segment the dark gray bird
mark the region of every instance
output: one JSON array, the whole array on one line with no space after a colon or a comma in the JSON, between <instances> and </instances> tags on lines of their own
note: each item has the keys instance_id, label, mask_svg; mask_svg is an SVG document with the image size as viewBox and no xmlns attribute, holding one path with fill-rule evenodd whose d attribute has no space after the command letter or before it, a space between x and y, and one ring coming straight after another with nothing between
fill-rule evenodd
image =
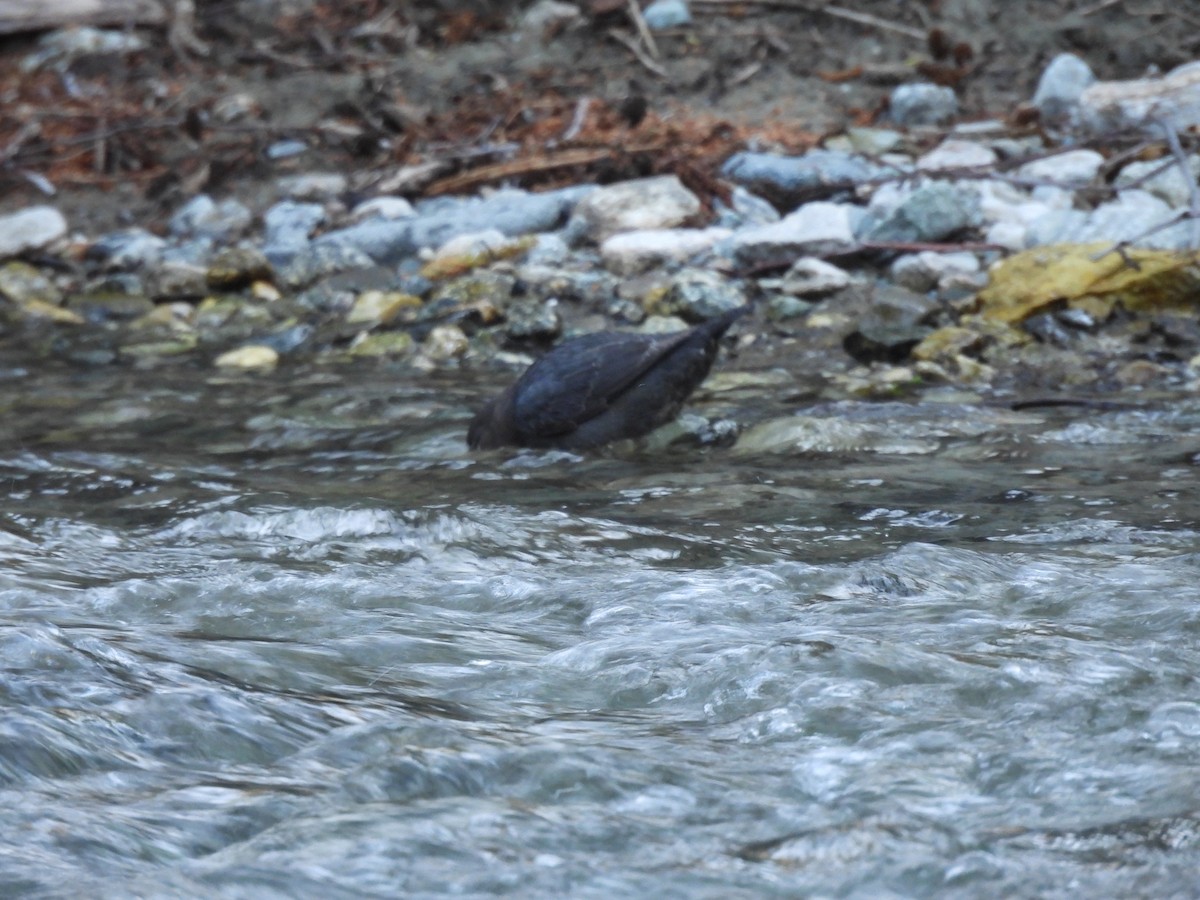
<instances>
[{"instance_id":1,"label":"dark gray bird","mask_svg":"<svg viewBox=\"0 0 1200 900\"><path fill-rule=\"evenodd\" d=\"M689 329L663 334L604 332L587 335L559 345L528 368L512 386L486 404L473 418L466 440L471 449L489 449L504 446L584 450L622 439L642 436L674 418L685 401L707 375L717 355L719 340L735 320L751 308L746 304Z\"/></svg>"}]
</instances>

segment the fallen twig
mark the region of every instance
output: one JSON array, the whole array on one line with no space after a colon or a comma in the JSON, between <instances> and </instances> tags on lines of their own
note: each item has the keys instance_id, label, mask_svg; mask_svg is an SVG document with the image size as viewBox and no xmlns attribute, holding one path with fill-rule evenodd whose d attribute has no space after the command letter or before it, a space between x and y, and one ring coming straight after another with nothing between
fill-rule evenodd
<instances>
[{"instance_id":1,"label":"fallen twig","mask_svg":"<svg viewBox=\"0 0 1200 900\"><path fill-rule=\"evenodd\" d=\"M806 2L802 0L693 0L694 4L706 6L738 6L755 5L788 10L818 13L906 36L922 42L927 41L925 31L854 10L831 4Z\"/></svg>"},{"instance_id":2,"label":"fallen twig","mask_svg":"<svg viewBox=\"0 0 1200 900\"><path fill-rule=\"evenodd\" d=\"M652 34L643 16L637 0L627 0L628 13L636 28L651 58L656 60L660 58L660 54Z\"/></svg>"},{"instance_id":3,"label":"fallen twig","mask_svg":"<svg viewBox=\"0 0 1200 900\"><path fill-rule=\"evenodd\" d=\"M609 37L624 45L646 69L662 79L669 81L670 77L666 70L652 59L648 57L636 39L617 29L610 29L607 33Z\"/></svg>"}]
</instances>

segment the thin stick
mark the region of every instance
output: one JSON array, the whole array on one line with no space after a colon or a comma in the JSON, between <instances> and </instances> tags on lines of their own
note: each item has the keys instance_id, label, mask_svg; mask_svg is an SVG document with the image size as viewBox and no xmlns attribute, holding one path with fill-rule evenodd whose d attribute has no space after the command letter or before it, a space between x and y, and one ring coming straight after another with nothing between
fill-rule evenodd
<instances>
[{"instance_id":1,"label":"thin stick","mask_svg":"<svg viewBox=\"0 0 1200 900\"><path fill-rule=\"evenodd\" d=\"M637 0L627 0L627 4L629 15L647 49L649 56L655 60L660 59L660 54L652 34L643 16Z\"/></svg>"},{"instance_id":2,"label":"thin stick","mask_svg":"<svg viewBox=\"0 0 1200 900\"><path fill-rule=\"evenodd\" d=\"M720 6L734 6L755 5L787 10L820 13L906 36L922 42L926 41L927 37L924 31L864 13L831 4L813 4L797 0L693 0L697 5Z\"/></svg>"},{"instance_id":3,"label":"thin stick","mask_svg":"<svg viewBox=\"0 0 1200 900\"><path fill-rule=\"evenodd\" d=\"M670 77L664 68L648 57L636 39L617 29L610 29L607 33L609 37L624 45L646 69L662 79L669 81Z\"/></svg>"},{"instance_id":4,"label":"thin stick","mask_svg":"<svg viewBox=\"0 0 1200 900\"><path fill-rule=\"evenodd\" d=\"M1200 245L1200 190L1192 173L1188 159L1184 152L1180 142L1177 130L1172 122L1164 120L1159 123L1165 134L1168 145L1184 179L1188 187L1190 200L1188 213L1193 221L1191 245L1194 250Z\"/></svg>"}]
</instances>

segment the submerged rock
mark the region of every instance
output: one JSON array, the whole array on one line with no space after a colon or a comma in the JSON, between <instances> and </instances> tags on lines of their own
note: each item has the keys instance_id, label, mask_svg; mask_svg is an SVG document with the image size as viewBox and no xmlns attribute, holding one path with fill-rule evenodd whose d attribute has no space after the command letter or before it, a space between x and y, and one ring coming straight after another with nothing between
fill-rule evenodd
<instances>
[{"instance_id":1,"label":"submerged rock","mask_svg":"<svg viewBox=\"0 0 1200 900\"><path fill-rule=\"evenodd\" d=\"M474 417L466 438L471 449L489 449L506 446L586 450L620 439L640 437L673 419L683 404L708 373L717 353L719 337L749 308L744 306L690 329L667 334L595 333L564 343L533 364L511 387L489 402Z\"/></svg>"}]
</instances>

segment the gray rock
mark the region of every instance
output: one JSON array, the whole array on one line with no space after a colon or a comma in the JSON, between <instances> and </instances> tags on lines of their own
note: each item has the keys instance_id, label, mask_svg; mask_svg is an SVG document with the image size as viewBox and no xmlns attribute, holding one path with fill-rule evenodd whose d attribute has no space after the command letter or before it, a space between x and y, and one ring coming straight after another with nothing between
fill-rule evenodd
<instances>
[{"instance_id":1,"label":"gray rock","mask_svg":"<svg viewBox=\"0 0 1200 900\"><path fill-rule=\"evenodd\" d=\"M740 152L729 158L722 168L722 175L771 200L779 208L792 209L797 203L852 189L858 184L880 175L886 170L860 156L836 151L814 150L798 158L758 152Z\"/></svg>"},{"instance_id":2,"label":"gray rock","mask_svg":"<svg viewBox=\"0 0 1200 900\"><path fill-rule=\"evenodd\" d=\"M651 30L657 30L688 25L692 20L690 10L685 0L655 0L641 11L646 24Z\"/></svg>"},{"instance_id":3,"label":"gray rock","mask_svg":"<svg viewBox=\"0 0 1200 900\"><path fill-rule=\"evenodd\" d=\"M812 311L817 306L816 302L806 300L787 294L776 294L769 297L766 302L767 317L773 321L783 321L805 315Z\"/></svg>"},{"instance_id":4,"label":"gray rock","mask_svg":"<svg viewBox=\"0 0 1200 900\"><path fill-rule=\"evenodd\" d=\"M938 287L941 281L975 275L982 267L977 257L970 252L940 253L929 251L902 255L894 261L890 270L891 279L895 284L916 292L923 293Z\"/></svg>"},{"instance_id":5,"label":"gray rock","mask_svg":"<svg viewBox=\"0 0 1200 900\"><path fill-rule=\"evenodd\" d=\"M900 202L893 203L896 196L886 191L877 192L868 209L868 218L860 232L865 240L911 242L938 241L978 222L980 217L978 194L944 182L932 182L907 192L901 188L899 192Z\"/></svg>"},{"instance_id":6,"label":"gray rock","mask_svg":"<svg viewBox=\"0 0 1200 900\"><path fill-rule=\"evenodd\" d=\"M422 205L415 217L393 220L372 219L327 233L314 242L315 246L335 245L360 251L381 264L394 264L424 248L440 246L452 237L478 231L482 223L511 237L552 230L561 226L570 209L577 201L581 192L575 188L538 194L512 190L500 191L484 199L446 198L441 202Z\"/></svg>"},{"instance_id":7,"label":"gray rock","mask_svg":"<svg viewBox=\"0 0 1200 900\"><path fill-rule=\"evenodd\" d=\"M813 202L803 206L774 224L745 229L735 233L731 241L734 257L742 266L772 264L802 256L819 255L851 249L855 244L855 226L862 216L862 210L856 206L825 202Z\"/></svg>"},{"instance_id":8,"label":"gray rock","mask_svg":"<svg viewBox=\"0 0 1200 900\"><path fill-rule=\"evenodd\" d=\"M699 198L682 184L677 176L670 175L627 181L598 188L579 201L573 212L567 232L574 238L600 243L617 233L636 230L670 228L683 224L702 210Z\"/></svg>"},{"instance_id":9,"label":"gray rock","mask_svg":"<svg viewBox=\"0 0 1200 900\"><path fill-rule=\"evenodd\" d=\"M204 297L208 292L207 274L204 267L186 263L173 262L160 264L147 270L144 278L146 293L157 301L184 300L191 300Z\"/></svg>"},{"instance_id":10,"label":"gray rock","mask_svg":"<svg viewBox=\"0 0 1200 900\"><path fill-rule=\"evenodd\" d=\"M511 303L505 310L506 322L504 328L506 334L511 338L518 341L531 340L545 342L558 338L562 331L562 320L557 308L557 302L551 300L547 302L533 302L527 301Z\"/></svg>"},{"instance_id":11,"label":"gray rock","mask_svg":"<svg viewBox=\"0 0 1200 900\"><path fill-rule=\"evenodd\" d=\"M29 250L42 248L66 235L68 226L65 217L58 209L48 206L33 206L0 217L0 257L10 257Z\"/></svg>"},{"instance_id":12,"label":"gray rock","mask_svg":"<svg viewBox=\"0 0 1200 900\"><path fill-rule=\"evenodd\" d=\"M536 242L524 258L527 265L554 266L563 264L568 258L570 254L570 248L564 239L558 234L541 234L536 237Z\"/></svg>"},{"instance_id":13,"label":"gray rock","mask_svg":"<svg viewBox=\"0 0 1200 900\"><path fill-rule=\"evenodd\" d=\"M1074 54L1062 53L1055 57L1043 72L1033 98L1033 104L1040 112L1043 122L1050 124L1058 124L1068 121L1073 115L1085 89L1095 82L1096 78L1088 64Z\"/></svg>"},{"instance_id":14,"label":"gray rock","mask_svg":"<svg viewBox=\"0 0 1200 900\"><path fill-rule=\"evenodd\" d=\"M715 204L717 216L715 226L723 228L736 229L756 225L768 224L779 221L781 215L770 202L754 194L740 185L734 185L731 194L731 205L727 206L718 199Z\"/></svg>"},{"instance_id":15,"label":"gray rock","mask_svg":"<svg viewBox=\"0 0 1200 900\"><path fill-rule=\"evenodd\" d=\"M256 281L271 281L274 277L274 271L269 261L261 251L246 247L234 247L224 249L215 254L208 267L207 278L209 285L218 290L237 290Z\"/></svg>"},{"instance_id":16,"label":"gray rock","mask_svg":"<svg viewBox=\"0 0 1200 900\"><path fill-rule=\"evenodd\" d=\"M227 199L217 202L207 195L201 194L189 201L172 216L168 226L172 234L181 237L202 237L225 243L241 234L249 227L253 217L250 210L237 200Z\"/></svg>"},{"instance_id":17,"label":"gray rock","mask_svg":"<svg viewBox=\"0 0 1200 900\"><path fill-rule=\"evenodd\" d=\"M141 228L130 228L105 234L92 243L87 250L87 257L110 269L119 270L131 270L152 266L160 262L168 245L165 240Z\"/></svg>"},{"instance_id":18,"label":"gray rock","mask_svg":"<svg viewBox=\"0 0 1200 900\"><path fill-rule=\"evenodd\" d=\"M276 266L285 263L310 242L310 236L325 219L325 210L321 205L312 203L300 203L289 200L275 204L264 214L264 225L263 248L266 255Z\"/></svg>"},{"instance_id":19,"label":"gray rock","mask_svg":"<svg viewBox=\"0 0 1200 900\"><path fill-rule=\"evenodd\" d=\"M874 292L869 309L859 322L854 332L847 336L843 344L845 351L860 362L883 362L896 363L907 357L912 348L934 330L928 320L941 308L935 299L894 286L884 284Z\"/></svg>"},{"instance_id":20,"label":"gray rock","mask_svg":"<svg viewBox=\"0 0 1200 900\"><path fill-rule=\"evenodd\" d=\"M67 303L67 308L81 315L86 319L93 322L102 322L112 320L133 320L154 310L154 303L144 295L108 292L79 294L70 298Z\"/></svg>"},{"instance_id":21,"label":"gray rock","mask_svg":"<svg viewBox=\"0 0 1200 900\"><path fill-rule=\"evenodd\" d=\"M746 295L740 284L710 270L693 268L683 270L671 277L669 288L651 311L659 315L676 316L690 323L703 322L746 304Z\"/></svg>"},{"instance_id":22,"label":"gray rock","mask_svg":"<svg viewBox=\"0 0 1200 900\"><path fill-rule=\"evenodd\" d=\"M958 112L957 98L952 89L930 83L902 84L893 90L890 98L889 113L891 120L902 126L937 125L951 120Z\"/></svg>"},{"instance_id":23,"label":"gray rock","mask_svg":"<svg viewBox=\"0 0 1200 900\"><path fill-rule=\"evenodd\" d=\"M282 267L279 273L281 283L294 288L305 287L324 277L348 270L371 268L376 264L371 257L359 249L335 243L314 243L300 251Z\"/></svg>"}]
</instances>

